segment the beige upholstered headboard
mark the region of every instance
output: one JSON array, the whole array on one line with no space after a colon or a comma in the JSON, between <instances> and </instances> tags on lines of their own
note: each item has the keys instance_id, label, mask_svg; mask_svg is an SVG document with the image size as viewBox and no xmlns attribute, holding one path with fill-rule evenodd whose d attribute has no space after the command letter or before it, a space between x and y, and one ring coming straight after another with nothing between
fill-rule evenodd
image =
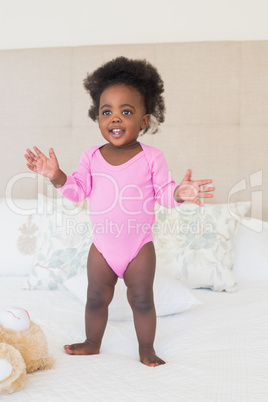
<instances>
[{"instance_id":1,"label":"beige upholstered headboard","mask_svg":"<svg viewBox=\"0 0 268 402\"><path fill-rule=\"evenodd\" d=\"M99 46L0 51L0 126L1 149L0 172L0 197L4 196L7 191L17 198L34 198L42 186L27 169L23 155L26 148L36 145L47 154L49 147L54 147L62 169L68 173L75 169L83 149L103 142L97 126L87 116L89 98L83 87L83 80L87 74L104 62L121 55L134 58L146 58L158 68L165 82L165 96L167 109L166 120L158 134L141 136L141 141L162 149L166 156L173 176L179 182L188 167L192 169L194 178L213 178L216 191L213 202L220 203L241 200L253 200L253 216L268 219L268 157L268 42L221 42Z\"/></svg>"}]
</instances>

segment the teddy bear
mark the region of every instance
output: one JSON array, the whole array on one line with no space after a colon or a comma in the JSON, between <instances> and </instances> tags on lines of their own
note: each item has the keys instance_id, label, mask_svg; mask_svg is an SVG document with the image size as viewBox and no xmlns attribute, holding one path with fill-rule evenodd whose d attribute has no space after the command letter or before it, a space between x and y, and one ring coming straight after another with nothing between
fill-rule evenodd
<instances>
[{"instance_id":1,"label":"teddy bear","mask_svg":"<svg viewBox=\"0 0 268 402\"><path fill-rule=\"evenodd\" d=\"M26 379L26 373L32 372L39 369L48 369L52 368L54 364L54 360L49 354L47 341L44 333L40 326L31 321L28 311L21 308L13 308L0 312L0 394L9 394L15 392L21 391L24 387Z\"/></svg>"}]
</instances>

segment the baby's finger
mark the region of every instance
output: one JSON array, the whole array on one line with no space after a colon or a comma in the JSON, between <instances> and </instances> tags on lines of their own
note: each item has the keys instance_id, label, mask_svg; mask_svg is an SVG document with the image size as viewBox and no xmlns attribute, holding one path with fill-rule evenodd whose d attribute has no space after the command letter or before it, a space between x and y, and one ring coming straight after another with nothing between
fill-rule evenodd
<instances>
[{"instance_id":1,"label":"baby's finger","mask_svg":"<svg viewBox=\"0 0 268 402\"><path fill-rule=\"evenodd\" d=\"M33 162L33 158L31 157L27 154L24 155L24 156L28 163L27 165L29 167L28 165L31 165Z\"/></svg>"},{"instance_id":2,"label":"baby's finger","mask_svg":"<svg viewBox=\"0 0 268 402\"><path fill-rule=\"evenodd\" d=\"M199 186L203 186L209 184L213 183L212 182L212 180L211 179L208 179L204 180L198 180L197 182Z\"/></svg>"},{"instance_id":3,"label":"baby's finger","mask_svg":"<svg viewBox=\"0 0 268 402\"><path fill-rule=\"evenodd\" d=\"M35 145L34 147L33 147L38 157L45 156Z\"/></svg>"},{"instance_id":4,"label":"baby's finger","mask_svg":"<svg viewBox=\"0 0 268 402\"><path fill-rule=\"evenodd\" d=\"M50 158L57 159L53 148L50 148L49 150L49 154Z\"/></svg>"},{"instance_id":5,"label":"baby's finger","mask_svg":"<svg viewBox=\"0 0 268 402\"><path fill-rule=\"evenodd\" d=\"M39 159L38 156L37 156L32 153L31 152L31 156L30 156L27 154L24 155L24 156L30 165L31 164L32 166L36 166L38 159Z\"/></svg>"},{"instance_id":6,"label":"baby's finger","mask_svg":"<svg viewBox=\"0 0 268 402\"><path fill-rule=\"evenodd\" d=\"M36 172L36 168L32 165L28 163L26 165L31 171Z\"/></svg>"},{"instance_id":7,"label":"baby's finger","mask_svg":"<svg viewBox=\"0 0 268 402\"><path fill-rule=\"evenodd\" d=\"M29 149L26 149L26 151L30 158L31 157L33 159L38 157Z\"/></svg>"},{"instance_id":8,"label":"baby's finger","mask_svg":"<svg viewBox=\"0 0 268 402\"><path fill-rule=\"evenodd\" d=\"M200 190L200 192L210 192L215 191L215 187L201 187Z\"/></svg>"},{"instance_id":9,"label":"baby's finger","mask_svg":"<svg viewBox=\"0 0 268 402\"><path fill-rule=\"evenodd\" d=\"M203 207L203 203L198 199L197 199L193 202L196 204L201 207Z\"/></svg>"},{"instance_id":10,"label":"baby's finger","mask_svg":"<svg viewBox=\"0 0 268 402\"><path fill-rule=\"evenodd\" d=\"M198 196L200 198L212 198L213 196L213 194L204 192L200 192Z\"/></svg>"},{"instance_id":11,"label":"baby's finger","mask_svg":"<svg viewBox=\"0 0 268 402\"><path fill-rule=\"evenodd\" d=\"M191 179L191 177L192 173L190 169L189 168L186 172L185 177L184 175L183 181L190 181Z\"/></svg>"}]
</instances>

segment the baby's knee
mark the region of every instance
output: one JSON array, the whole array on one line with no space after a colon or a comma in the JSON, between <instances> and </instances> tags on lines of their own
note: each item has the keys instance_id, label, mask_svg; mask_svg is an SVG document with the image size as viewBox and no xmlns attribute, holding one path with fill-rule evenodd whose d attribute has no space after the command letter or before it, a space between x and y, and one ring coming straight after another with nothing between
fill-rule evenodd
<instances>
[{"instance_id":1,"label":"baby's knee","mask_svg":"<svg viewBox=\"0 0 268 402\"><path fill-rule=\"evenodd\" d=\"M128 292L128 300L133 311L134 311L141 314L146 314L151 311L154 306L153 295L153 293L149 291L146 292L138 293L134 292L135 293Z\"/></svg>"},{"instance_id":2,"label":"baby's knee","mask_svg":"<svg viewBox=\"0 0 268 402\"><path fill-rule=\"evenodd\" d=\"M100 310L107 307L111 301L109 297L101 292L92 291L88 291L87 298L86 307L88 310L95 311Z\"/></svg>"}]
</instances>

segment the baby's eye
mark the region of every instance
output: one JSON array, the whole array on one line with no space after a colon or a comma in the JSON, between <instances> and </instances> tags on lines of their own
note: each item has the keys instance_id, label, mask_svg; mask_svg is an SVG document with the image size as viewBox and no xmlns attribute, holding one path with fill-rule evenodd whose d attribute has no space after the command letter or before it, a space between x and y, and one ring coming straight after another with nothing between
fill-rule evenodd
<instances>
[{"instance_id":1,"label":"baby's eye","mask_svg":"<svg viewBox=\"0 0 268 402\"><path fill-rule=\"evenodd\" d=\"M124 115L129 115L133 113L129 110L123 110L122 113Z\"/></svg>"},{"instance_id":2,"label":"baby's eye","mask_svg":"<svg viewBox=\"0 0 268 402\"><path fill-rule=\"evenodd\" d=\"M111 115L111 111L107 110L104 110L103 113L103 115L107 116Z\"/></svg>"}]
</instances>

